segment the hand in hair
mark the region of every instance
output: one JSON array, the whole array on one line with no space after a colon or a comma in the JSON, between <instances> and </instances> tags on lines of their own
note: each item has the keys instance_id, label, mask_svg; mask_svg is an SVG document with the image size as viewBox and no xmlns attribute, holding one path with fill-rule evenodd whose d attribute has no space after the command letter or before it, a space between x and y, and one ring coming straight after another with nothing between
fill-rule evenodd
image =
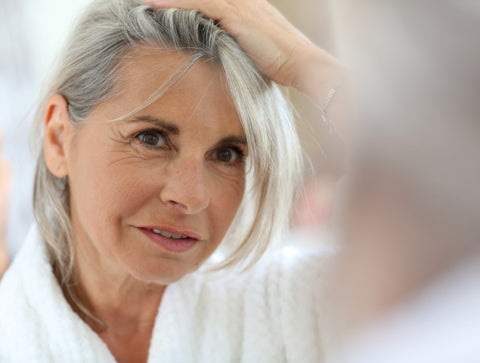
<instances>
[{"instance_id":1,"label":"hand in hair","mask_svg":"<svg viewBox=\"0 0 480 363\"><path fill-rule=\"evenodd\" d=\"M2 154L0 153L0 278L5 271L8 265L8 260L9 260L6 247L6 230L7 208L8 201L10 193L11 175L11 169L9 164ZM2 142L2 136L0 132L0 152L1 152Z\"/></svg>"},{"instance_id":2,"label":"hand in hair","mask_svg":"<svg viewBox=\"0 0 480 363\"><path fill-rule=\"evenodd\" d=\"M231 34L265 74L274 81L281 85L294 87L309 96L318 106L322 106L331 88L335 86L343 77L345 71L335 58L314 44L288 21L280 12L265 0L145 0L145 4L159 9L168 8L175 8L187 10L198 10L206 16L216 20L225 30Z\"/></svg>"}]
</instances>

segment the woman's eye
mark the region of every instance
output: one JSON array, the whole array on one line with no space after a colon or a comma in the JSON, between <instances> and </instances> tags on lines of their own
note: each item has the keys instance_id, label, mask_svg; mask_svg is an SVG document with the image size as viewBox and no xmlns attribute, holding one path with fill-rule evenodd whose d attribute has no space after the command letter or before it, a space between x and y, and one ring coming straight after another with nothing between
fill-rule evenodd
<instances>
[{"instance_id":1,"label":"woman's eye","mask_svg":"<svg viewBox=\"0 0 480 363\"><path fill-rule=\"evenodd\" d=\"M164 136L162 132L155 130L149 130L141 132L140 133L136 135L136 138L149 147L155 148L159 148L163 147L166 143L165 137Z\"/></svg>"},{"instance_id":2,"label":"woman's eye","mask_svg":"<svg viewBox=\"0 0 480 363\"><path fill-rule=\"evenodd\" d=\"M220 149L215 152L215 159L220 162L225 163L231 164L238 160L240 156L241 156L239 151L234 149L230 147L226 148L224 148Z\"/></svg>"}]
</instances>

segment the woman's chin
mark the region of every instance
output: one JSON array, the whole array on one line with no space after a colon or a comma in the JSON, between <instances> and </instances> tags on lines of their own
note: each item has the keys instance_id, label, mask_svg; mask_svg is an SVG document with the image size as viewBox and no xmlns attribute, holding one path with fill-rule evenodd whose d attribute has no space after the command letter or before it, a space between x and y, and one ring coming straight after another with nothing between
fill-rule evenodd
<instances>
[{"instance_id":1,"label":"woman's chin","mask_svg":"<svg viewBox=\"0 0 480 363\"><path fill-rule=\"evenodd\" d=\"M147 266L143 266L139 268L130 269L130 274L136 279L150 285L150 284L163 286L171 284L176 282L180 280L187 275L194 271L195 269L185 265L181 262L177 261L170 261L166 263L162 261L160 266L155 266L151 268L147 268Z\"/></svg>"}]
</instances>

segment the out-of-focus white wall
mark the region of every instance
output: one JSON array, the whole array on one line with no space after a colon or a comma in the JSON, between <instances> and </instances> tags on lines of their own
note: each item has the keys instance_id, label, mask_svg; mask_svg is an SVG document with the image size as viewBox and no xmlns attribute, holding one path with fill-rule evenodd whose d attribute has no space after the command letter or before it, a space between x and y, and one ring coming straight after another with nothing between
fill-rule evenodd
<instances>
[{"instance_id":1,"label":"out-of-focus white wall","mask_svg":"<svg viewBox=\"0 0 480 363\"><path fill-rule=\"evenodd\" d=\"M33 56L32 69L38 86L47 73L53 60L58 54L59 47L64 44L65 40L71 29L78 14L91 0L60 1L62 0L26 0L24 5L25 21L25 34Z\"/></svg>"},{"instance_id":2,"label":"out-of-focus white wall","mask_svg":"<svg viewBox=\"0 0 480 363\"><path fill-rule=\"evenodd\" d=\"M13 254L17 252L33 220L32 207L32 191L35 162L29 147L31 112L39 95L42 83L49 71L51 63L56 56L68 33L77 14L89 1L85 0L77 0L70 2L55 0L0 0L0 107L2 111L0 119L0 130L4 135L4 144L3 151L13 167L14 178L12 195L9 208L7 238L8 247Z\"/></svg>"}]
</instances>

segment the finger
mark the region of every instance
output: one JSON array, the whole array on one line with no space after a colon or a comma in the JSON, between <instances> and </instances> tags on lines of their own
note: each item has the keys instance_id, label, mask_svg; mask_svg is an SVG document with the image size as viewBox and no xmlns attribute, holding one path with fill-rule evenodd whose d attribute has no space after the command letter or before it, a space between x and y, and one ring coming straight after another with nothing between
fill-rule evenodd
<instances>
[{"instance_id":1,"label":"finger","mask_svg":"<svg viewBox=\"0 0 480 363\"><path fill-rule=\"evenodd\" d=\"M223 17L225 4L221 1L207 0L145 0L143 4L159 9L173 8L177 9L188 10L197 10L206 16L215 20L221 20Z\"/></svg>"}]
</instances>

